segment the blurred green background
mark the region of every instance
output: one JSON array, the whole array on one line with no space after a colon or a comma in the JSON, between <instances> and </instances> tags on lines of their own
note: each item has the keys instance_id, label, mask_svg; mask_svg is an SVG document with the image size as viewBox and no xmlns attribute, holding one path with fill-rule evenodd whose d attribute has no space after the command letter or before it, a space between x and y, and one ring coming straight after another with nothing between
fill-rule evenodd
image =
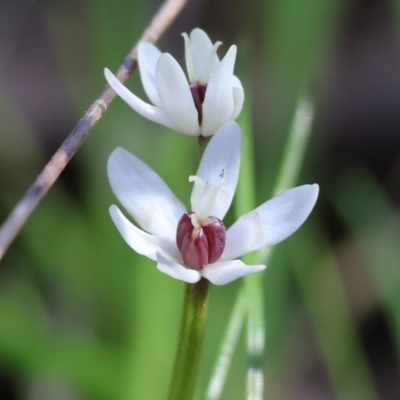
<instances>
[{"instance_id":1,"label":"blurred green background","mask_svg":"<svg viewBox=\"0 0 400 400\"><path fill-rule=\"evenodd\" d=\"M183 62L183 40L180 34L199 26L208 32L213 41L221 40L220 57L233 42L239 46L235 74L242 80L252 115L258 203L270 198L279 162L298 96L308 86L315 99L316 117L299 184L319 182L322 194L311 217L295 235L278 246L264 276L266 347L263 359L265 378L265 399L400 399L398 354L400 347L400 80L399 3L394 1L263 0L192 0L157 45ZM120 400L166 398L178 336L184 284L156 271L155 263L133 253L123 241L108 216L108 206L116 202L107 181L106 164L108 156L117 145L130 150L156 170L187 205L191 187L186 178L197 170L196 140L172 132L143 119L117 98L24 228L0 265L0 399ZM116 70L159 6L159 1L115 0L53 0L0 0L0 217L2 222L54 152L104 86L103 67ZM204 351L195 399L203 399L217 351L237 292L242 284L241 280L226 286L212 288ZM246 354L243 334L221 399L245 399ZM137 71L127 85L145 99Z\"/></svg>"}]
</instances>

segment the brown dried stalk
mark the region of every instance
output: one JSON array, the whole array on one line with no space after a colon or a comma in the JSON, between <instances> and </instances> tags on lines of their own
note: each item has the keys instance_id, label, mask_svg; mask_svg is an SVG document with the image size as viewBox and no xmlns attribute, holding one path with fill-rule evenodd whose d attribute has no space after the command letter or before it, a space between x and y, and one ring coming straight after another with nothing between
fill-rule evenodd
<instances>
[{"instance_id":1,"label":"brown dried stalk","mask_svg":"<svg viewBox=\"0 0 400 400\"><path fill-rule=\"evenodd\" d=\"M72 157L82 144L91 129L99 120L105 112L116 94L107 84L100 95L93 103L63 143L25 194L17 204L3 224L0 229L0 261L15 238L44 196L55 182ZM155 43L161 36L181 11L188 0L166 0L154 17L150 24L144 32L139 41L147 41ZM118 69L116 75L121 82L125 82L137 66L137 43L132 49Z\"/></svg>"}]
</instances>

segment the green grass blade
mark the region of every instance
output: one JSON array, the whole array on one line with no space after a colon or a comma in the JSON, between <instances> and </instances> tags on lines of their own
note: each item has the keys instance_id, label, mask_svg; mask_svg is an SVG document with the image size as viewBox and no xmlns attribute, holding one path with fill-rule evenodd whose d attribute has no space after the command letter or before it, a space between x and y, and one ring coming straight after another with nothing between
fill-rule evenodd
<instances>
[{"instance_id":1,"label":"green grass blade","mask_svg":"<svg viewBox=\"0 0 400 400\"><path fill-rule=\"evenodd\" d=\"M213 370L213 374L206 391L206 400L217 400L220 398L231 363L234 351L237 345L244 321L247 309L246 308L246 300L243 292L240 292L236 299L235 303L233 307L234 312L232 312L223 338Z\"/></svg>"}]
</instances>

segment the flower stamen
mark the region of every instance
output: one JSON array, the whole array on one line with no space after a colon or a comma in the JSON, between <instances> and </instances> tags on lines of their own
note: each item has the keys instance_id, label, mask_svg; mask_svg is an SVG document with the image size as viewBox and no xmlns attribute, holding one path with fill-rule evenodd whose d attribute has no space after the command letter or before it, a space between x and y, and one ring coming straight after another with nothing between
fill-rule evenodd
<instances>
[{"instance_id":1,"label":"flower stamen","mask_svg":"<svg viewBox=\"0 0 400 400\"><path fill-rule=\"evenodd\" d=\"M191 43L189 37L186 33L182 33L183 39L184 37L185 47L185 60L188 74L188 78L191 85L196 83L195 75L195 71L193 62L193 58L192 54L194 46Z\"/></svg>"},{"instance_id":2,"label":"flower stamen","mask_svg":"<svg viewBox=\"0 0 400 400\"><path fill-rule=\"evenodd\" d=\"M208 81L208 79L211 74L211 73L218 48L223 43L219 41L214 44L214 45L210 53L206 64L203 72L199 80L197 81L199 85L206 85Z\"/></svg>"},{"instance_id":3,"label":"flower stamen","mask_svg":"<svg viewBox=\"0 0 400 400\"><path fill-rule=\"evenodd\" d=\"M202 219L207 219L210 215L212 209L217 198L217 193L218 195L219 189L224 185L221 183L217 184L212 184L211 186L209 195L205 206L204 209L201 214Z\"/></svg>"},{"instance_id":4,"label":"flower stamen","mask_svg":"<svg viewBox=\"0 0 400 400\"><path fill-rule=\"evenodd\" d=\"M191 198L192 208L193 206L193 211L196 215L197 219L201 219L201 202L204 190L204 184L200 177L199 177L195 175L191 175L190 177L189 175L189 182L193 182L194 186Z\"/></svg>"},{"instance_id":5,"label":"flower stamen","mask_svg":"<svg viewBox=\"0 0 400 400\"><path fill-rule=\"evenodd\" d=\"M198 223L197 218L195 213L191 214L190 215L190 219L192 224L195 229L200 229L201 227L202 226Z\"/></svg>"},{"instance_id":6,"label":"flower stamen","mask_svg":"<svg viewBox=\"0 0 400 400\"><path fill-rule=\"evenodd\" d=\"M193 211L196 216L196 220L201 224L209 218L212 209L214 205L218 195L219 190L224 186L223 183L208 183L205 185L201 178L195 175L191 175L189 178L189 182L193 182L194 184L191 200ZM204 206L203 208L202 201L205 196ZM192 225L195 227L197 226L194 224Z\"/></svg>"}]
</instances>

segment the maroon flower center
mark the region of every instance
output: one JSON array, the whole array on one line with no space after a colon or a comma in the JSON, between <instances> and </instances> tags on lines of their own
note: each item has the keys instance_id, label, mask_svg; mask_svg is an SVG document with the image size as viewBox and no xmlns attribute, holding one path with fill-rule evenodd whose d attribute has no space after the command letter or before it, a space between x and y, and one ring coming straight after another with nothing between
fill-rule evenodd
<instances>
[{"instance_id":1,"label":"maroon flower center","mask_svg":"<svg viewBox=\"0 0 400 400\"><path fill-rule=\"evenodd\" d=\"M204 101L207 85L201 84L194 84L196 85L190 87L195 106L198 113L198 121L200 127L202 123L203 114L202 116L202 105Z\"/></svg>"},{"instance_id":2,"label":"maroon flower center","mask_svg":"<svg viewBox=\"0 0 400 400\"><path fill-rule=\"evenodd\" d=\"M205 223L199 223L198 227L194 227L190 216L194 213L190 212L184 214L178 223L176 239L177 246L181 253L183 262L188 269L200 270L204 268L210 263L216 262L220 258L225 247L226 237L226 229L222 221L215 217L209 216Z\"/></svg>"}]
</instances>

